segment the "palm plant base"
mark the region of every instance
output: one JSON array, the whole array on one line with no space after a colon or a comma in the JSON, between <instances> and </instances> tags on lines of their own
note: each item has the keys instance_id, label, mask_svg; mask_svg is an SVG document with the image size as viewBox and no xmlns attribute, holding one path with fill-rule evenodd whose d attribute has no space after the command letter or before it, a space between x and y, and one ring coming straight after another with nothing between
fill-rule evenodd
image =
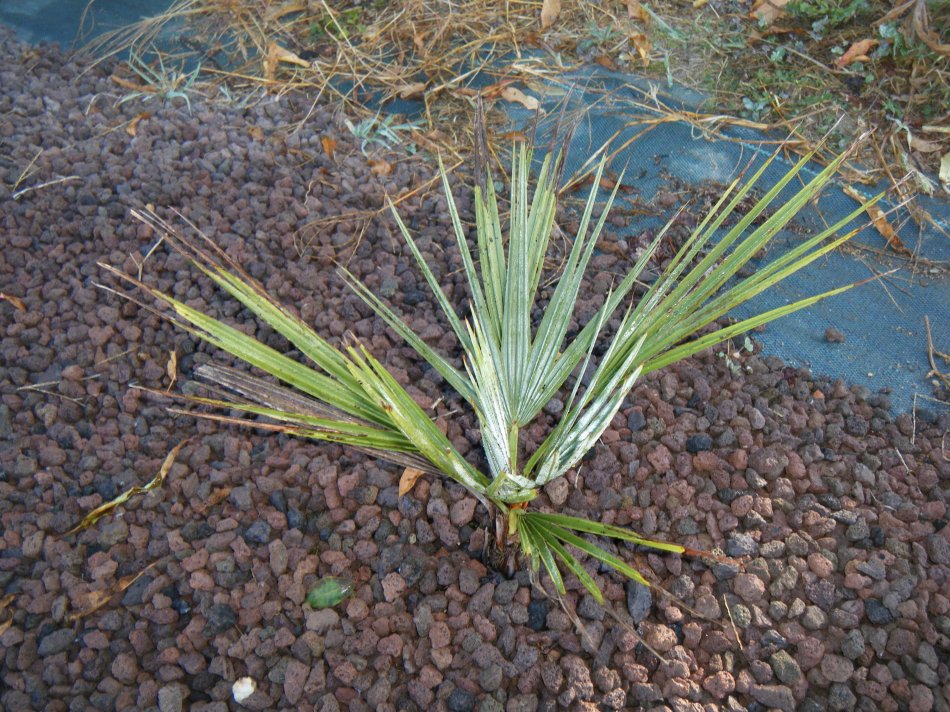
<instances>
[{"instance_id":1,"label":"palm plant base","mask_svg":"<svg viewBox=\"0 0 950 712\"><path fill-rule=\"evenodd\" d=\"M470 290L471 311L460 316L449 302L405 225L393 209L394 218L463 351L465 368L459 370L412 331L391 308L344 269L340 271L352 288L458 392L473 410L480 429L487 468L483 471L464 458L425 412L377 359L354 339L339 349L318 335L293 312L276 301L205 236L190 241L154 213L134 213L221 288L244 305L299 350L308 363L302 363L112 267L101 265L120 280L152 299L144 301L129 291L111 290L272 377L267 379L211 363L195 369L211 394L175 396L198 409L175 410L214 420L341 444L422 472L448 477L464 487L492 513L501 554L513 566L515 553L522 553L536 573L543 567L559 594L565 592L564 574L574 577L601 603L601 588L581 560L585 557L649 587L643 575L597 541L608 539L660 551L714 558L713 554L643 537L631 530L532 507L541 487L573 470L603 434L639 377L855 285L847 285L706 333L705 327L851 238L858 230L838 235L865 207L799 244L741 280L735 277L832 177L845 156L833 162L782 205L772 204L806 164L807 156L729 227L725 225L768 166L768 161L745 182L736 179L639 300L627 303L633 287L665 235L665 227L584 327L570 338L568 330L585 273L623 177L618 180L598 219L592 219L605 161L600 164L573 243L547 304L539 303L539 287L554 222L563 152L552 150L542 162L533 193L528 194L533 152L521 142L513 150L509 229L503 232L480 113L476 129L475 248L473 252L442 169L452 224ZM567 395L560 419L534 451L527 453L522 433L557 394ZM595 346L604 339L607 347L598 358Z\"/></svg>"}]
</instances>

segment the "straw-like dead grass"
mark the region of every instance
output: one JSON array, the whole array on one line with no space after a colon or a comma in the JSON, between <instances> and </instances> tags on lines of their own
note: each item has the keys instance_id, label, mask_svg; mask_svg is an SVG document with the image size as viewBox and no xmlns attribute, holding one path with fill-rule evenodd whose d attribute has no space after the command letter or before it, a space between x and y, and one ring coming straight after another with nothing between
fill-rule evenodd
<instances>
[{"instance_id":1,"label":"straw-like dead grass","mask_svg":"<svg viewBox=\"0 0 950 712\"><path fill-rule=\"evenodd\" d=\"M709 138L724 139L723 126L779 129L789 140L787 150L805 150L818 144L832 126L848 142L871 130L865 154L878 164L870 173L850 170L849 181L891 179L898 202L906 202L920 226L937 223L912 201L922 182L902 180L908 173L925 174L905 123L883 121L871 126L866 115L828 124L843 102L829 99L806 110L767 97L811 90L808 81L841 92L842 74L853 74L849 66L840 71L786 43L794 57L815 71L815 76L796 70L803 81L763 88L762 117L686 110L665 98L658 88L671 81L714 88L727 105L732 90L740 107L753 93L755 79L743 84L736 66L767 64L761 44L785 42L787 34L757 31L749 19L751 0L696 1L686 8L667 0L646 4L633 0L611 2L536 0L412 0L356 2L349 0L292 0L279 4L263 0L178 0L166 13L99 39L85 51L101 59L131 48L141 53L174 34L192 63L200 63L204 85L217 93L216 85L228 86L229 96L262 88L270 93L303 92L315 103L338 106L347 116L368 120L386 103L396 99L419 116L405 136L417 146L447 154L453 163L462 162L470 145L474 95L533 109L543 100L571 98L572 88L563 76L584 63L595 63L611 70L644 71L653 77L654 89L642 91L641 102L614 105L634 132L619 131L596 150L617 153L639 136L668 121L685 122ZM928 81L946 82L946 66L916 63L908 77L889 75L886 91L901 92L905 78L919 93ZM910 0L904 9L905 20L936 57L944 45L919 7L924 0ZM616 97L590 82L583 87L583 96L609 105ZM503 112L489 112L496 138L507 144L514 137L501 126ZM950 141L940 130L931 134L931 154ZM577 92L566 104L568 112L585 110ZM588 178L588 166L570 180L575 185ZM841 147L832 145L823 155L826 160ZM948 117L934 119L938 130Z\"/></svg>"}]
</instances>

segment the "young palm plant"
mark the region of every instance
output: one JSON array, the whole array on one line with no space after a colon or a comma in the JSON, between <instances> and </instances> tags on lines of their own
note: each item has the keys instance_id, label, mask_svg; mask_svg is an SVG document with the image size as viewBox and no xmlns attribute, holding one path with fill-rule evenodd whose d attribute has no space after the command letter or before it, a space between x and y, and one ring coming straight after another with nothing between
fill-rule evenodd
<instances>
[{"instance_id":1,"label":"young palm plant","mask_svg":"<svg viewBox=\"0 0 950 712\"><path fill-rule=\"evenodd\" d=\"M538 292L554 221L562 152L551 151L542 162L533 192L528 193L532 152L522 143L513 148L507 240L488 167L483 122L476 129L475 252L471 249L440 163L451 219L471 294L469 314L461 315L452 307L395 208L394 218L464 353L464 370L457 368L414 333L399 316L350 273L341 270L351 287L471 405L480 426L487 470L483 472L466 459L389 372L356 340L338 349L274 299L207 238L200 244L187 240L154 214L136 213L219 286L288 340L310 363L306 365L112 267L103 267L156 300L157 308L124 291L116 292L271 376L283 385L221 365L205 364L195 370L215 397L179 396L184 401L246 416L187 410L202 417L346 445L401 465L453 479L479 499L495 518L497 538L520 548L536 573L542 565L559 593L565 592L564 573L571 572L597 600L603 601L601 590L578 558L586 555L647 586L642 574L597 542L598 536L674 553L698 553L675 544L647 539L628 529L531 507L541 487L571 470L603 434L639 376L852 287L848 285L703 334L704 327L844 243L857 231L837 235L861 210L796 245L744 279L733 279L832 177L844 158L834 161L783 204L773 206L779 193L800 174L806 156L728 229L723 227L765 171L764 165L746 183L734 182L645 292L634 304L626 299L663 238L665 227L584 327L571 337L569 327L585 272L616 194L615 187L596 221L593 216L604 161L599 166L575 238L547 305L539 304ZM520 434L562 390L567 397L560 420L536 449L526 453ZM615 324L601 357L594 349L612 316Z\"/></svg>"}]
</instances>

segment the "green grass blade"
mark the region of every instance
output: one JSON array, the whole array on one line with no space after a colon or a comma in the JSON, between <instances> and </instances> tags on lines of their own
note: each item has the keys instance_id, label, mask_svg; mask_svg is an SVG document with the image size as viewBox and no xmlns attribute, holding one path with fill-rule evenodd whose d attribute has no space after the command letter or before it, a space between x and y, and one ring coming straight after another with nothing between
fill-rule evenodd
<instances>
[{"instance_id":1,"label":"green grass blade","mask_svg":"<svg viewBox=\"0 0 950 712\"><path fill-rule=\"evenodd\" d=\"M572 411L562 416L567 426L555 428L539 449L544 452L535 465L537 472L533 477L541 486L561 475L574 466L599 439L610 423L640 374L642 367L635 364L646 337L642 338L617 367L609 367L610 358L606 358L599 364L581 401L575 405Z\"/></svg>"},{"instance_id":2,"label":"green grass blade","mask_svg":"<svg viewBox=\"0 0 950 712\"><path fill-rule=\"evenodd\" d=\"M530 350L525 393L518 415L519 422L530 422L549 399L541 400L543 394L551 388L547 384L550 379L576 305L577 296L586 270L622 181L622 176L616 183L591 234L587 235L590 220L596 201L597 190L605 165L603 160L598 166L593 186L589 195L571 251L560 278L543 316ZM603 309L595 317L603 322L609 314ZM598 328L590 340L593 345L600 329ZM636 265L632 273L639 274ZM612 301L609 294L606 303Z\"/></svg>"},{"instance_id":3,"label":"green grass blade","mask_svg":"<svg viewBox=\"0 0 950 712\"><path fill-rule=\"evenodd\" d=\"M758 237L768 234L768 229L758 228L744 243L747 251L736 257L735 253L726 260L727 264L710 271L720 257L742 236L746 229L773 201L784 188L806 164L811 155L803 158L786 174L718 241L704 258L681 278L681 273L687 268L692 260L709 241L715 232L752 188L778 154L773 154L753 176L735 192L732 200L710 224L696 230L661 277L652 286L631 315L632 320L645 330L669 318L669 313L678 307L687 312L690 304L701 302L700 294L693 292L695 286L708 275L707 286L716 282L722 274L727 279L739 269L756 252L748 250ZM794 200L805 194L807 188L799 192ZM783 208L778 213L791 217L792 213L785 213ZM743 254L748 254L745 261L741 260ZM641 327L634 331L641 332Z\"/></svg>"},{"instance_id":4,"label":"green grass blade","mask_svg":"<svg viewBox=\"0 0 950 712\"><path fill-rule=\"evenodd\" d=\"M467 401L471 403L475 401L477 397L473 387L469 380L459 371L427 344L383 302L350 273L346 269L341 267L341 273L351 288L392 328L418 353Z\"/></svg>"},{"instance_id":5,"label":"green grass blade","mask_svg":"<svg viewBox=\"0 0 950 712\"><path fill-rule=\"evenodd\" d=\"M196 264L208 277L289 341L318 366L339 381L346 382L351 378L346 367L346 360L338 350L316 334L300 319L274 301L259 287L231 273L215 263L208 265Z\"/></svg>"},{"instance_id":6,"label":"green grass blade","mask_svg":"<svg viewBox=\"0 0 950 712\"><path fill-rule=\"evenodd\" d=\"M563 596L566 592L562 576L551 549L550 543L545 533L538 531L536 527L524 517L519 520L518 530L523 542L526 533L528 534L533 558L543 563L558 593Z\"/></svg>"},{"instance_id":7,"label":"green grass blade","mask_svg":"<svg viewBox=\"0 0 950 712\"><path fill-rule=\"evenodd\" d=\"M448 179L448 175L442 162L441 155L438 159L443 187L451 220L462 259L464 268L472 295L472 309L474 313L482 315L491 333L495 334L495 329L479 276L474 263L462 225Z\"/></svg>"},{"instance_id":8,"label":"green grass blade","mask_svg":"<svg viewBox=\"0 0 950 712\"><path fill-rule=\"evenodd\" d=\"M539 528L548 532L550 536L555 537L561 541L571 545L613 568L630 579L649 587L650 583L635 569L625 562L596 545L557 525L543 521L537 523Z\"/></svg>"},{"instance_id":9,"label":"green grass blade","mask_svg":"<svg viewBox=\"0 0 950 712\"><path fill-rule=\"evenodd\" d=\"M713 321L766 290L850 240L860 230L855 230L830 242L808 255L788 265L786 260L780 260L785 266L772 264L756 272L754 276L720 296L692 314L688 315L667 330L664 337L652 344L648 353L649 357L662 352L665 348L681 341Z\"/></svg>"},{"instance_id":10,"label":"green grass blade","mask_svg":"<svg viewBox=\"0 0 950 712\"><path fill-rule=\"evenodd\" d=\"M558 357L537 392L536 400L531 406L531 411L536 414L560 389L581 360L593 346L601 327L616 310L635 284L637 279L655 252L673 221L672 218L658 234L654 240L643 253L634 266L617 287L610 293L602 306Z\"/></svg>"},{"instance_id":11,"label":"green grass blade","mask_svg":"<svg viewBox=\"0 0 950 712\"><path fill-rule=\"evenodd\" d=\"M486 336L481 320L476 318L471 340L473 349L469 356L467 365L477 397L473 405L476 411L482 435L482 444L494 479L510 476L514 472L508 447L511 421L505 390L501 377L496 350Z\"/></svg>"},{"instance_id":12,"label":"green grass blade","mask_svg":"<svg viewBox=\"0 0 950 712\"><path fill-rule=\"evenodd\" d=\"M390 202L390 210L402 234L404 239L425 279L457 338L466 350L470 350L471 346L468 340L468 334L462 325L454 309L446 297L439 284L408 230L396 210L394 205Z\"/></svg>"},{"instance_id":13,"label":"green grass blade","mask_svg":"<svg viewBox=\"0 0 950 712\"><path fill-rule=\"evenodd\" d=\"M477 183L474 192L474 198L478 255L480 261L483 289L486 298L487 316L492 328L492 332L496 339L501 340L501 323L504 311L504 285L507 279L502 233L498 208L493 182L489 176L487 182L487 195L483 193L481 188Z\"/></svg>"},{"instance_id":14,"label":"green grass blade","mask_svg":"<svg viewBox=\"0 0 950 712\"><path fill-rule=\"evenodd\" d=\"M355 392L344 385L305 366L236 329L155 290L149 290L152 295L169 305L184 319L196 327L195 334L204 340L308 394L345 412L362 419L382 423L386 422L385 414L377 407L367 401L362 391Z\"/></svg>"},{"instance_id":15,"label":"green grass blade","mask_svg":"<svg viewBox=\"0 0 950 712\"><path fill-rule=\"evenodd\" d=\"M565 528L601 536L627 541L638 545L672 553L683 554L687 550L683 546L662 541L648 539L631 530L613 525L609 525L574 516L554 513L531 512L525 515L530 517L533 521L538 520L551 523Z\"/></svg>"},{"instance_id":16,"label":"green grass blade","mask_svg":"<svg viewBox=\"0 0 950 712\"><path fill-rule=\"evenodd\" d=\"M352 365L351 371L367 392L373 395L394 424L417 449L428 460L447 476L457 481L476 494L483 494L491 482L471 465L457 452L448 439L384 367L362 347L358 350L351 347L348 351Z\"/></svg>"},{"instance_id":17,"label":"green grass blade","mask_svg":"<svg viewBox=\"0 0 950 712\"><path fill-rule=\"evenodd\" d=\"M556 555L578 579L584 587L588 590L598 603L603 605L605 600L601 590L592 577L577 560L563 545L557 538L552 535L547 535L545 540L549 547ZM541 529L540 525L537 529Z\"/></svg>"},{"instance_id":18,"label":"green grass blade","mask_svg":"<svg viewBox=\"0 0 950 712\"><path fill-rule=\"evenodd\" d=\"M670 296L670 301L675 303L679 295L688 291L695 285L699 285L681 307L686 311L703 301L721 287L770 241L775 234L797 215L807 202L816 196L832 177L845 159L844 154L832 162L746 238L741 243L712 273L708 271L732 243L773 201L779 193L803 166L808 157L804 158L769 191L710 252L683 280L680 286Z\"/></svg>"},{"instance_id":19,"label":"green grass blade","mask_svg":"<svg viewBox=\"0 0 950 712\"><path fill-rule=\"evenodd\" d=\"M827 298L840 294L865 282L861 281L847 285L773 309L711 333L660 354L649 360L644 366L644 374L679 361L707 348L762 325L812 305Z\"/></svg>"}]
</instances>

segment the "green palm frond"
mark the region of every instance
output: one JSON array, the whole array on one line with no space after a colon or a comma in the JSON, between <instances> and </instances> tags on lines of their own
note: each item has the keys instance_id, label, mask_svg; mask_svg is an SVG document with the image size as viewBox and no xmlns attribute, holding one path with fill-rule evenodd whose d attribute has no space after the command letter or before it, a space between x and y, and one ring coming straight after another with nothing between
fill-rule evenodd
<instances>
[{"instance_id":1,"label":"green palm frond","mask_svg":"<svg viewBox=\"0 0 950 712\"><path fill-rule=\"evenodd\" d=\"M342 352L314 333L301 319L269 297L261 286L218 251L208 252L178 235L173 227L153 214L134 212L135 216L150 225L163 239L186 256L211 279L289 341L311 360L313 367L302 364L237 329L207 315L107 265L100 265L123 281L148 294L169 309L163 312L138 302L142 306L176 323L179 327L293 387L294 391L215 365L199 366L196 373L233 396L217 399L185 396L187 402L266 417L285 424L280 430L292 435L348 445L424 471L435 471L458 481L480 497L487 488L490 480L470 465L390 374L361 347ZM261 428L256 421L226 417L227 422L241 422ZM136 302L131 294L115 292Z\"/></svg>"},{"instance_id":2,"label":"green palm frond","mask_svg":"<svg viewBox=\"0 0 950 712\"><path fill-rule=\"evenodd\" d=\"M579 376L560 422L523 464L518 461L519 433L564 386L583 359L584 374L603 326L618 310L659 245L664 229L578 335L568 340L567 331L586 270L621 182L616 182L595 225L591 226L597 188L606 164L601 160L572 246L553 293L535 328L530 316L537 307L543 260L553 227L561 153L550 154L542 162L532 197L527 190L532 152L520 144L513 151L507 254L492 179L480 176L475 188L477 262L470 250L442 169L456 239L473 299L467 327L446 298L398 215L395 219L465 354L467 377L452 368L440 356L414 336L395 313L357 284L357 292L468 399L478 416L492 479L504 481L493 489L502 498L543 485L570 470L602 435L640 374L685 357L741 331L791 313L854 286L850 285L780 307L703 337L690 339L712 322L849 240L854 231L838 238L836 233L860 214L860 209L738 282L735 277L828 182L840 166L844 156L830 164L753 228L806 165L812 155L805 156L717 240L721 228L750 194L777 155L764 162L747 182L734 181L639 301L626 310L604 356L595 365L586 388L578 392Z\"/></svg>"},{"instance_id":3,"label":"green palm frond","mask_svg":"<svg viewBox=\"0 0 950 712\"><path fill-rule=\"evenodd\" d=\"M352 289L470 404L479 423L488 469L487 475L468 462L384 366L357 342L340 349L316 334L301 318L272 298L206 237L191 243L152 213L135 213L225 291L297 348L307 363L290 358L239 330L108 266L107 270L160 304L153 308L124 291L112 290L276 379L280 384L216 364L204 364L195 371L214 396L180 395L179 400L215 412L187 411L202 417L346 445L412 468L442 474L460 483L503 519L536 572L543 566L558 591L564 592L564 572L569 572L600 601L600 587L581 562L585 556L647 586L645 577L590 537L613 539L670 553L707 555L675 544L647 539L632 531L573 516L528 510L542 486L573 469L602 436L639 377L733 336L854 287L848 285L782 306L706 334L708 325L848 241L857 231L839 235L864 207L742 277L745 268L834 175L844 158L834 161L782 203L778 200L800 175L810 156L804 158L744 213L737 216L775 156L744 180L734 181L639 300L628 300L633 289L675 219L674 215L577 334L569 334L583 282L622 179L618 180L595 221L599 184L607 163L600 161L571 246L546 305L539 295L550 238L555 228L556 200L564 153L553 150L541 162L533 190L529 190L533 151L520 144L513 149L508 229L503 231L496 189L482 159L477 161L474 195L475 237L471 247L440 161L452 227L471 296L469 313L457 313L394 207L395 221L461 348L464 362L460 369L426 343L390 307L345 269L340 271ZM560 420L533 451L526 453L522 435L552 397L569 390ZM596 347L609 323L613 325L602 356ZM484 158L483 125L476 129Z\"/></svg>"}]
</instances>

